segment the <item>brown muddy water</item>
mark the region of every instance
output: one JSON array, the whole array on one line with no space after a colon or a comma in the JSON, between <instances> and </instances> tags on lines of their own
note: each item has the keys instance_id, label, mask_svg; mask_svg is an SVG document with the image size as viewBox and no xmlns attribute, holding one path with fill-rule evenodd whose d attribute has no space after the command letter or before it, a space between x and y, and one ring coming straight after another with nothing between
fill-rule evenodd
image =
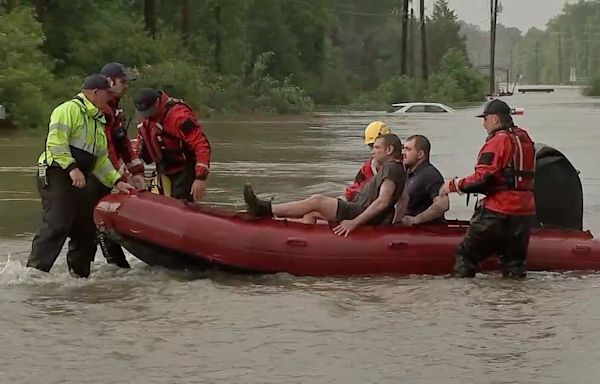
<instances>
[{"instance_id":1,"label":"brown muddy water","mask_svg":"<svg viewBox=\"0 0 600 384\"><path fill-rule=\"evenodd\" d=\"M90 280L71 279L62 254L49 275L24 268L41 207L34 186L35 162L43 141L43 131L0 134L0 383L11 383L375 383L597 383L600 372L600 274L532 274L523 282L504 281L496 276L479 275L475 280L423 277L308 278L285 275L248 277L217 272L204 276L152 268L130 257L133 269L128 272L106 264L98 253ZM469 173L485 135L480 120L473 117L482 107L474 106L449 115L391 115L384 112L320 113L309 116L215 119L204 122L214 152L208 202L242 209L241 187L249 180L258 192L283 201L315 193L340 194L369 153L361 138L364 127L374 119L384 120L402 139L413 133L427 134L433 145L432 161L447 178ZM584 226L600 236L600 100L582 97L576 89L562 88L551 94L526 94L505 98L513 106L524 107L526 115L516 118L518 124L529 130L534 140L554 146L565 153L581 173L585 198ZM461 197L453 197L449 218L468 218L472 211Z\"/></svg>"}]
</instances>

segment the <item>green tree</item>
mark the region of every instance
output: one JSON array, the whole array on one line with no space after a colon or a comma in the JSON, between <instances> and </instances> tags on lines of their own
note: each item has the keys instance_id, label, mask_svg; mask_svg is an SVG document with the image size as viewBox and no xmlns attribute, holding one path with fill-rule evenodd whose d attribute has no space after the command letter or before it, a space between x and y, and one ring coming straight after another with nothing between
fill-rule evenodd
<instances>
[{"instance_id":1,"label":"green tree","mask_svg":"<svg viewBox=\"0 0 600 384\"><path fill-rule=\"evenodd\" d=\"M434 72L448 50L453 49L463 52L466 57L467 53L465 39L460 33L460 25L454 10L449 8L447 0L436 0L433 6L433 12L431 18L428 19L427 29L428 51L428 58L429 68Z\"/></svg>"},{"instance_id":2,"label":"green tree","mask_svg":"<svg viewBox=\"0 0 600 384\"><path fill-rule=\"evenodd\" d=\"M51 72L52 62L40 49L43 39L41 26L35 19L32 9L22 7L12 8L10 13L0 14L0 104L4 105L7 110L9 120L18 127L33 127L44 121L53 105L55 84L54 77Z\"/></svg>"},{"instance_id":3,"label":"green tree","mask_svg":"<svg viewBox=\"0 0 600 384\"><path fill-rule=\"evenodd\" d=\"M598 40L600 32L597 26L600 22L600 0L578 1L580 2L565 5L561 14L550 20L545 31L532 28L526 33L518 47L519 55L519 67L523 75L522 82L535 83L570 83L569 73L573 67L578 78L577 83L582 79L587 79L591 82L595 76L596 70L600 64L600 44Z\"/></svg>"},{"instance_id":4,"label":"green tree","mask_svg":"<svg viewBox=\"0 0 600 384\"><path fill-rule=\"evenodd\" d=\"M432 75L428 86L429 92L427 98L431 100L451 102L474 101L480 101L485 99L485 82L482 76L474 69L470 65L464 53L460 50L450 49L444 56L437 70Z\"/></svg>"},{"instance_id":5,"label":"green tree","mask_svg":"<svg viewBox=\"0 0 600 384\"><path fill-rule=\"evenodd\" d=\"M270 111L278 113L293 113L312 110L315 101L320 104L348 104L358 100L380 105L424 96L441 97L454 100L475 98L478 86L466 59L464 39L459 33L458 19L445 0L437 0L428 22L429 66L436 74L428 86L410 77L400 76L402 67L401 45L408 31L403 30L401 8L405 2L398 0L238 0L81 0L76 2L64 0L4 0L5 10L14 10L13 18L20 14L19 4L27 10L28 21L8 19L1 28L20 23L26 25L10 31L13 41L0 48L8 58L0 63L7 69L0 74L4 87L0 92L28 92L33 96L12 98L11 110L64 100L76 91L83 77L98 70L105 62L116 61L138 68L139 80L131 84L133 92L142 85L160 88L177 97L182 97L200 111ZM35 113L28 114L29 125L44 125L48 115L37 107ZM415 28L410 47L419 46L420 28ZM419 67L420 50L416 50L410 68ZM25 74L34 80L16 90ZM40 103L38 92L54 92ZM545 55L552 55L551 45L539 49ZM459 53L442 60L451 49ZM28 59L13 59L18 51ZM419 76L419 71L410 71L411 76ZM125 99L125 108L130 107L130 99ZM25 42L17 48L15 41Z\"/></svg>"}]
</instances>

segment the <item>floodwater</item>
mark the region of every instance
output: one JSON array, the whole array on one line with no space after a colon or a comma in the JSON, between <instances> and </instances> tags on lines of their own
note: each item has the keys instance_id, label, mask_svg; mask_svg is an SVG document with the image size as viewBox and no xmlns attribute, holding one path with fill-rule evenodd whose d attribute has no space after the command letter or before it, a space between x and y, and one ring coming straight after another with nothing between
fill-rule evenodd
<instances>
[{"instance_id":1,"label":"floodwater","mask_svg":"<svg viewBox=\"0 0 600 384\"><path fill-rule=\"evenodd\" d=\"M505 281L496 276L479 275L473 280L425 277L308 278L283 275L249 277L216 272L204 276L149 267L130 256L133 269L126 271L107 264L98 253L90 279L80 280L69 277L63 253L49 275L24 268L41 206L34 188L35 161L43 143L43 131L35 132L0 133L0 351L0 382L5 383L358 383L596 383L600 368L596 363L600 358L600 274L533 274L523 282ZM364 127L375 118L384 121L403 138L414 133L426 134L433 143L432 161L447 178L471 172L477 151L485 137L480 119L473 118L482 109L480 104L447 115L392 115L382 112L320 113L309 116L278 117L212 118L204 124L214 152L207 202L242 209L241 188L249 180L259 193L281 202L315 193L337 196L354 176L362 160L370 155L361 140ZM550 94L517 94L505 100L515 107L525 107L525 115L515 119L537 140L562 150L581 173L585 199L584 227L600 235L600 168L598 164L600 100L582 97L576 88L560 88ZM463 198L453 196L449 218L468 218L472 211Z\"/></svg>"}]
</instances>

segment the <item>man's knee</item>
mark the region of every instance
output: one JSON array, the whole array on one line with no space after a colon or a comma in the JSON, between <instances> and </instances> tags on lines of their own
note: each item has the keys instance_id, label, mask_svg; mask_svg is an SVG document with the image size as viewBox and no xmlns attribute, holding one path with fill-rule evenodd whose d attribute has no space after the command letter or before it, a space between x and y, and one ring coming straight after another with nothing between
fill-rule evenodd
<instances>
[{"instance_id":1,"label":"man's knee","mask_svg":"<svg viewBox=\"0 0 600 384\"><path fill-rule=\"evenodd\" d=\"M316 223L318 219L322 217L322 215L315 211L311 211L303 216L302 221L303 223L308 224L314 224Z\"/></svg>"},{"instance_id":2,"label":"man's knee","mask_svg":"<svg viewBox=\"0 0 600 384\"><path fill-rule=\"evenodd\" d=\"M317 194L311 196L307 199L310 204L316 207L321 206L327 199L327 197L323 195Z\"/></svg>"}]
</instances>

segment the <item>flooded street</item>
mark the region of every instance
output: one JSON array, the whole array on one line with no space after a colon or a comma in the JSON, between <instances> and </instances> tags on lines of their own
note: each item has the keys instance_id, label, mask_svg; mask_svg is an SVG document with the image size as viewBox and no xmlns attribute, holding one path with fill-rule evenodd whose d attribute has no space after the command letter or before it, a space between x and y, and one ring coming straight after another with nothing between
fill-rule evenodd
<instances>
[{"instance_id":1,"label":"flooded street","mask_svg":"<svg viewBox=\"0 0 600 384\"><path fill-rule=\"evenodd\" d=\"M596 383L600 370L600 274L532 274L523 282L505 281L495 276L480 275L475 280L423 277L308 278L285 275L251 277L214 272L206 276L151 268L130 256L133 269L126 272L106 263L98 252L90 280L75 280L68 275L63 251L50 275L24 268L40 215L40 203L34 187L35 162L42 148L45 131L0 134L0 383L289 383ZM365 127L371 120L382 120L403 139L418 132L432 141L432 161L446 178L469 174L486 135L476 115L483 107L477 104L448 115L393 115L382 112L320 113L308 116L213 118L204 123L212 147L213 157L207 202L237 209L243 208L242 186L249 181L260 195L273 197L280 202L317 193L339 196L369 153L361 138ZM561 149L580 172L584 190L584 227L600 237L600 99L584 98L577 89L561 88L550 94L518 94L504 99L513 107L525 107L525 115L514 118L517 124L528 130L534 140ZM449 218L469 219L474 205L466 206L464 197L452 196Z\"/></svg>"}]
</instances>

